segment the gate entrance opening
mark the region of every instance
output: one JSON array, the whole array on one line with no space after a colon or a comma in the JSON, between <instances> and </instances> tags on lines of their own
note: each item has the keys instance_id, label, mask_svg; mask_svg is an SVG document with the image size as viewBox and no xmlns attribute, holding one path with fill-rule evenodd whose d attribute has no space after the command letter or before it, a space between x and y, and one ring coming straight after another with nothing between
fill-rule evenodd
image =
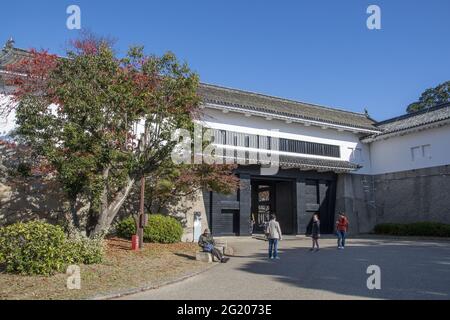
<instances>
[{"instance_id":1,"label":"gate entrance opening","mask_svg":"<svg viewBox=\"0 0 450 320\"><path fill-rule=\"evenodd\" d=\"M257 178L253 178L251 183L252 185L252 201L251 205L252 221L254 222L253 233L258 234L264 233L266 224L269 220L271 214L275 214L284 234L294 234L296 233L294 209L294 181L286 180L266 180Z\"/></svg>"}]
</instances>

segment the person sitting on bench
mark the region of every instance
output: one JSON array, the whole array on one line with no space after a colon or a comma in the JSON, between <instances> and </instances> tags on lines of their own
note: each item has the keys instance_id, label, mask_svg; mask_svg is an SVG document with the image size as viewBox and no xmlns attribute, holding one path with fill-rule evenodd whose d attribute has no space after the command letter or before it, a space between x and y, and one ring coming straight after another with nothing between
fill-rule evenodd
<instances>
[{"instance_id":1,"label":"person sitting on bench","mask_svg":"<svg viewBox=\"0 0 450 320\"><path fill-rule=\"evenodd\" d=\"M223 256L222 252L216 248L215 247L215 242L213 238L208 229L205 229L204 232L199 238L198 244L202 247L205 252L209 252L213 255L222 263L224 263L228 261L230 259Z\"/></svg>"}]
</instances>

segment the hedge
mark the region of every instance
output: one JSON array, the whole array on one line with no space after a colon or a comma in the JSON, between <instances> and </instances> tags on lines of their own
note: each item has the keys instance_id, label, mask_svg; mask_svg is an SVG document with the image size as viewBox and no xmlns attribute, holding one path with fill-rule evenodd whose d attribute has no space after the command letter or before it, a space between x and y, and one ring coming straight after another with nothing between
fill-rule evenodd
<instances>
[{"instance_id":1,"label":"hedge","mask_svg":"<svg viewBox=\"0 0 450 320\"><path fill-rule=\"evenodd\" d=\"M180 242L183 232L183 228L180 222L176 219L167 215L155 214L150 214L147 225L144 229L144 242L165 243L173 243ZM117 235L122 238L129 239L136 233L136 227L134 217L129 217L117 223L116 230Z\"/></svg>"},{"instance_id":2,"label":"hedge","mask_svg":"<svg viewBox=\"0 0 450 320\"><path fill-rule=\"evenodd\" d=\"M144 240L148 242L163 243L173 243L180 242L183 232L183 228L180 222L176 219L172 217L158 214L156 215L150 215L149 219L148 224L144 229Z\"/></svg>"},{"instance_id":3,"label":"hedge","mask_svg":"<svg viewBox=\"0 0 450 320\"><path fill-rule=\"evenodd\" d=\"M67 250L70 252L70 256L73 263L80 264L87 264L85 265L100 263L102 262L104 255L104 244L102 238L92 239L84 237L80 237L74 238L67 239L66 246Z\"/></svg>"},{"instance_id":4,"label":"hedge","mask_svg":"<svg viewBox=\"0 0 450 320\"><path fill-rule=\"evenodd\" d=\"M374 231L377 234L391 235L402 236L420 236L443 237L450 237L450 224L446 224L434 222L418 222L416 223L405 224L391 223L379 224L375 226Z\"/></svg>"},{"instance_id":5,"label":"hedge","mask_svg":"<svg viewBox=\"0 0 450 320\"><path fill-rule=\"evenodd\" d=\"M136 235L136 223L133 217L130 216L118 222L115 227L115 233L121 238L127 239L131 239L132 235Z\"/></svg>"},{"instance_id":6,"label":"hedge","mask_svg":"<svg viewBox=\"0 0 450 320\"><path fill-rule=\"evenodd\" d=\"M6 272L30 275L51 275L57 272L65 272L66 267L71 264L78 264L83 263L88 264L101 262L103 255L103 244L102 240L92 240L85 238L68 239L65 233L61 227L38 221L33 221L25 223L20 222L4 227L0 227L0 264L4 265Z\"/></svg>"}]
</instances>

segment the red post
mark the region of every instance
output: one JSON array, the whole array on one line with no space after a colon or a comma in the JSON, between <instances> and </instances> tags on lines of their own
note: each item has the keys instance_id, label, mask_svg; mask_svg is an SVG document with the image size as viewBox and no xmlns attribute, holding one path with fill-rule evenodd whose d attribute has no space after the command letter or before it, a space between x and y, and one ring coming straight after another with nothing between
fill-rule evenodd
<instances>
[{"instance_id":1,"label":"red post","mask_svg":"<svg viewBox=\"0 0 450 320\"><path fill-rule=\"evenodd\" d=\"M145 197L145 177L144 175L141 179L140 201L140 209L138 223L138 231L137 233L139 237L138 242L139 240L139 248L142 249L143 247L144 227L144 219L145 209L144 205Z\"/></svg>"},{"instance_id":2,"label":"red post","mask_svg":"<svg viewBox=\"0 0 450 320\"><path fill-rule=\"evenodd\" d=\"M134 251L138 251L139 249L139 237L136 235L132 235L132 241L131 239L132 245L132 250Z\"/></svg>"}]
</instances>

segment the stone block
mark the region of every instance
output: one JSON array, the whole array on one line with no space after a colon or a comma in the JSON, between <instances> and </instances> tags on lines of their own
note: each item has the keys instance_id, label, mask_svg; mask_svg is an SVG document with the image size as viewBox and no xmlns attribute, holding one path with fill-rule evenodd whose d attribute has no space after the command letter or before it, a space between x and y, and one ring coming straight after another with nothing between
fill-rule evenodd
<instances>
[{"instance_id":1,"label":"stone block","mask_svg":"<svg viewBox=\"0 0 450 320\"><path fill-rule=\"evenodd\" d=\"M225 240L215 240L215 246L227 247L227 241Z\"/></svg>"},{"instance_id":2,"label":"stone block","mask_svg":"<svg viewBox=\"0 0 450 320\"><path fill-rule=\"evenodd\" d=\"M196 253L196 260L208 263L216 262L220 261L217 258L210 253L208 252L207 252L200 251Z\"/></svg>"},{"instance_id":3,"label":"stone block","mask_svg":"<svg viewBox=\"0 0 450 320\"><path fill-rule=\"evenodd\" d=\"M224 248L224 254L227 256L233 256L234 254L233 248L229 246L228 246Z\"/></svg>"},{"instance_id":4,"label":"stone block","mask_svg":"<svg viewBox=\"0 0 450 320\"><path fill-rule=\"evenodd\" d=\"M211 253L207 252L204 252L200 251L196 253L196 260L208 263L212 263L213 261L213 257Z\"/></svg>"}]
</instances>

